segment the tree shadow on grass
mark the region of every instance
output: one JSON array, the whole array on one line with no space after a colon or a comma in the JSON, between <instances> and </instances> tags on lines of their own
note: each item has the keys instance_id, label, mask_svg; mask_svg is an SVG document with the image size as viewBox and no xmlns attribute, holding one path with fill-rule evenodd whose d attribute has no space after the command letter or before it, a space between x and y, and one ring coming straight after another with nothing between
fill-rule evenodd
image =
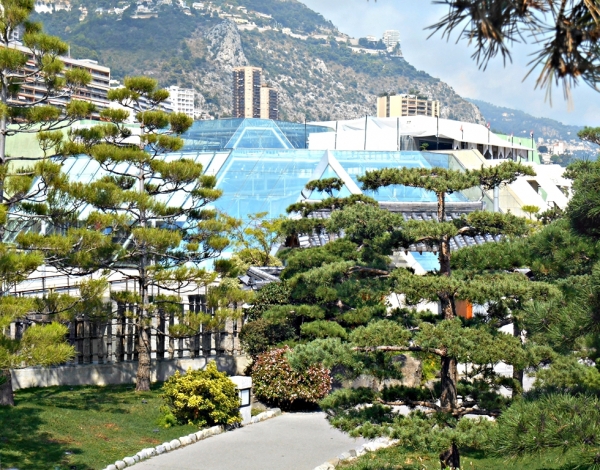
<instances>
[{"instance_id":1,"label":"tree shadow on grass","mask_svg":"<svg viewBox=\"0 0 600 470\"><path fill-rule=\"evenodd\" d=\"M22 399L34 402L39 405L83 411L101 411L105 413L130 414L130 406L145 398L150 398L152 394L144 393L134 393L133 385L109 385L105 386L82 386L72 387L66 386L42 388L32 388L21 391Z\"/></svg>"},{"instance_id":2,"label":"tree shadow on grass","mask_svg":"<svg viewBox=\"0 0 600 470\"><path fill-rule=\"evenodd\" d=\"M87 466L78 465L74 467L69 462L69 453L78 454L82 450L71 447L68 442L58 442L52 439L51 435L39 429L45 424L40 415L40 410L26 405L22 406L18 405L14 407L8 407L0 406L0 468L16 467L20 470L62 469L83 470L92 470Z\"/></svg>"}]
</instances>

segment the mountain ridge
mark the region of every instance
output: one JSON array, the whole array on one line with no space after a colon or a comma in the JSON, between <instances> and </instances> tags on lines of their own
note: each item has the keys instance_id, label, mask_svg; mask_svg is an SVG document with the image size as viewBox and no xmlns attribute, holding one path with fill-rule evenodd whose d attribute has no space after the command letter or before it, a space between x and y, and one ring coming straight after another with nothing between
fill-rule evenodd
<instances>
[{"instance_id":1,"label":"mountain ridge","mask_svg":"<svg viewBox=\"0 0 600 470\"><path fill-rule=\"evenodd\" d=\"M69 42L74 56L94 59L110 67L115 78L120 79L127 75L144 74L157 78L162 86L177 85L195 88L199 93L197 105L212 115L224 117L231 113L231 70L236 65L262 66L266 80L280 92L281 118L294 121L346 119L375 114L377 94L389 91L402 93L412 90L441 101L441 116L479 123L485 122L477 107L462 98L444 82L416 69L400 57L356 53L344 42L348 37L337 30L334 25L296 0L216 0L201 10L191 9L181 0L180 7L164 5L172 0L138 0L137 10L131 5L119 15L101 13L124 5L122 0L72 0L70 9L35 15L34 19L42 21L46 30ZM141 7L150 12L147 19L137 18ZM253 24L256 29L245 29Z\"/></svg>"},{"instance_id":2,"label":"mountain ridge","mask_svg":"<svg viewBox=\"0 0 600 470\"><path fill-rule=\"evenodd\" d=\"M536 117L524 111L495 105L486 101L468 98L464 98L468 101L476 105L480 110L490 124L492 129L498 132L506 134L514 133L515 136L529 136L530 131L533 131L535 136L543 137L545 139L553 139L569 141L572 140L578 140L577 133L583 126L568 125L553 119L542 117Z\"/></svg>"}]
</instances>

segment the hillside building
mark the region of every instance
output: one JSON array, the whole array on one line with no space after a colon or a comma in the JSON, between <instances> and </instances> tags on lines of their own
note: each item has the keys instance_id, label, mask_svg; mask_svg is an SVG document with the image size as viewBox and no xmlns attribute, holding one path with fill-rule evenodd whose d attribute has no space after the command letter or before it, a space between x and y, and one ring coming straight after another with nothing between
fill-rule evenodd
<instances>
[{"instance_id":1,"label":"hillside building","mask_svg":"<svg viewBox=\"0 0 600 470\"><path fill-rule=\"evenodd\" d=\"M167 89L170 96L167 104L165 103L172 112L183 113L192 118L194 118L194 108L195 92L193 89L181 88L177 86L171 86Z\"/></svg>"},{"instance_id":2,"label":"hillside building","mask_svg":"<svg viewBox=\"0 0 600 470\"><path fill-rule=\"evenodd\" d=\"M389 50L393 49L400 41L400 34L398 30L386 30L383 34L382 42L383 40L383 42Z\"/></svg>"},{"instance_id":3,"label":"hillside building","mask_svg":"<svg viewBox=\"0 0 600 470\"><path fill-rule=\"evenodd\" d=\"M278 98L278 92L274 89L266 85L262 85L260 93L260 119L266 119L277 120L279 119Z\"/></svg>"},{"instance_id":4,"label":"hillside building","mask_svg":"<svg viewBox=\"0 0 600 470\"><path fill-rule=\"evenodd\" d=\"M377 117L383 118L388 117L423 116L439 117L440 108L440 104L438 100L434 100L422 99L415 95L403 94L398 95L387 95L378 97L377 104Z\"/></svg>"},{"instance_id":5,"label":"hillside building","mask_svg":"<svg viewBox=\"0 0 600 470\"><path fill-rule=\"evenodd\" d=\"M91 74L92 78L91 82L86 86L78 88L70 95L66 93L52 96L47 100L48 104L63 107L72 99L87 101L91 102L96 105L98 109L103 109L109 107L108 94L110 87L110 68L99 65L97 61L84 59L80 60L69 57L61 57L66 70L78 68L86 70ZM11 99L16 103L35 103L45 97L46 90L42 82L38 81L36 76L30 76L25 79L17 95ZM30 49L15 42L12 46L25 53L29 59L25 67L24 74L32 73L36 69L34 61L33 53Z\"/></svg>"},{"instance_id":6,"label":"hillside building","mask_svg":"<svg viewBox=\"0 0 600 470\"><path fill-rule=\"evenodd\" d=\"M261 118L277 120L279 116L278 107L278 94L276 90L268 86L262 84L262 69L258 67L238 67L233 69L233 80L232 95L233 107L232 114L234 118Z\"/></svg>"},{"instance_id":7,"label":"hillside building","mask_svg":"<svg viewBox=\"0 0 600 470\"><path fill-rule=\"evenodd\" d=\"M261 73L263 69L256 67L238 67L233 69L233 88L232 92L233 98L233 117L240 118L260 118Z\"/></svg>"}]
</instances>

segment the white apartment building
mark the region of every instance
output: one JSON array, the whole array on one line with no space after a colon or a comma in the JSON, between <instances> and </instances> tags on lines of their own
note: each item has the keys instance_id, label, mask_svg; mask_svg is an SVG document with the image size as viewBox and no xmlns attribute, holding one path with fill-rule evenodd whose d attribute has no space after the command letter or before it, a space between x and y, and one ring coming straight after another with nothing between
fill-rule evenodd
<instances>
[{"instance_id":1,"label":"white apartment building","mask_svg":"<svg viewBox=\"0 0 600 470\"><path fill-rule=\"evenodd\" d=\"M400 41L400 34L398 30L387 30L383 33L383 37L382 40L388 49L393 49Z\"/></svg>"},{"instance_id":2,"label":"white apartment building","mask_svg":"<svg viewBox=\"0 0 600 470\"><path fill-rule=\"evenodd\" d=\"M192 89L183 88L176 86L171 86L166 89L170 92L170 97L166 105L174 112L183 113L194 119L194 109L195 91Z\"/></svg>"}]
</instances>

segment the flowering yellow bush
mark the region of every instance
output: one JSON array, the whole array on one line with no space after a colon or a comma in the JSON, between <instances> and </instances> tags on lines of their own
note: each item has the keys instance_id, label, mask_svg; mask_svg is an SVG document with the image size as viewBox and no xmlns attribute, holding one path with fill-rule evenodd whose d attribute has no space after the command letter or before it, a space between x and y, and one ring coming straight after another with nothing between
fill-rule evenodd
<instances>
[{"instance_id":1,"label":"flowering yellow bush","mask_svg":"<svg viewBox=\"0 0 600 470\"><path fill-rule=\"evenodd\" d=\"M201 427L217 425L233 425L242 421L239 411L240 402L238 392L235 385L225 373L218 371L215 362L209 362L204 370L189 370L183 375L177 372L164 383L162 397L165 403L161 409L164 414L163 424L168 426L176 423L185 424L193 424Z\"/></svg>"}]
</instances>

